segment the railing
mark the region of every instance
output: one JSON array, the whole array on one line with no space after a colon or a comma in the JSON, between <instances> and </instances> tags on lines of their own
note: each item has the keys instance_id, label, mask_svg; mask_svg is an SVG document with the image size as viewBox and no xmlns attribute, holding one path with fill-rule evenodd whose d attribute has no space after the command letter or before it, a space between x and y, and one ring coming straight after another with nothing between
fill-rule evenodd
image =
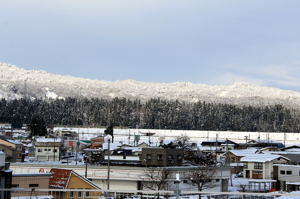
<instances>
[{"instance_id":1,"label":"railing","mask_svg":"<svg viewBox=\"0 0 300 199\"><path fill-rule=\"evenodd\" d=\"M30 189L14 188L12 189L0 189L0 196L7 195L14 199L273 199L277 198L281 196L289 196L297 198L300 198L300 193L271 193L237 192L194 192L184 191L180 192L168 191L155 191L133 190L123 191L90 189ZM10 199L8 198L2 198L5 199Z\"/></svg>"}]
</instances>

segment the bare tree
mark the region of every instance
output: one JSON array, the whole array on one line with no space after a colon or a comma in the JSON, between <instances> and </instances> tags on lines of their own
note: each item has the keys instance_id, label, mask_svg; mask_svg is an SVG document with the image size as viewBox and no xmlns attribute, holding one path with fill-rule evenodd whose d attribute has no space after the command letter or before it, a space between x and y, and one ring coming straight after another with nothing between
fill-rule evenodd
<instances>
[{"instance_id":1,"label":"bare tree","mask_svg":"<svg viewBox=\"0 0 300 199\"><path fill-rule=\"evenodd\" d=\"M215 175L216 171L217 170L213 167L205 166L198 166L192 169L191 170L189 175L190 181L191 179L192 184L197 186L198 191L202 191L205 185L206 185L211 182L212 177Z\"/></svg>"},{"instance_id":2,"label":"bare tree","mask_svg":"<svg viewBox=\"0 0 300 199\"><path fill-rule=\"evenodd\" d=\"M147 188L148 189L156 191L163 190L167 190L168 186L168 178L170 177L170 173L166 168L160 167L147 167L145 171L145 177L143 180L143 187ZM157 198L159 198L159 191L157 194Z\"/></svg>"},{"instance_id":3,"label":"bare tree","mask_svg":"<svg viewBox=\"0 0 300 199\"><path fill-rule=\"evenodd\" d=\"M192 167L189 173L189 177L191 181L192 184L197 186L198 191L202 191L205 185L211 182L212 178L216 173L217 163L213 154L209 153L210 154L201 153L197 153L195 157L194 156L195 161L197 164L198 165L193 168Z\"/></svg>"}]
</instances>

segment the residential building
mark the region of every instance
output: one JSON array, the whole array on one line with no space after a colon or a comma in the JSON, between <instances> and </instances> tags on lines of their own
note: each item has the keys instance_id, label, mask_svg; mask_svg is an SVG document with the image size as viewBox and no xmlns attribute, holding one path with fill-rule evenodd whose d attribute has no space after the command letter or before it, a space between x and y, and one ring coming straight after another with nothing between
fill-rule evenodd
<instances>
[{"instance_id":1,"label":"residential building","mask_svg":"<svg viewBox=\"0 0 300 199\"><path fill-rule=\"evenodd\" d=\"M12 177L12 188L32 189L48 189L49 187L49 180L51 176L51 173L39 173L31 174L27 173L29 174L13 174ZM12 192L12 197L29 196L33 193L27 192ZM36 192L32 194L35 196L41 196L48 195L48 192Z\"/></svg>"},{"instance_id":2,"label":"residential building","mask_svg":"<svg viewBox=\"0 0 300 199\"><path fill-rule=\"evenodd\" d=\"M52 138L38 137L37 139L36 137L34 148L35 146L35 157L36 161L59 161L60 159L60 157L62 142L60 138Z\"/></svg>"},{"instance_id":3,"label":"residential building","mask_svg":"<svg viewBox=\"0 0 300 199\"><path fill-rule=\"evenodd\" d=\"M182 165L183 159L183 149L173 148L161 148L157 147L155 148L142 148L141 159L142 165L145 166L178 166Z\"/></svg>"},{"instance_id":4,"label":"residential building","mask_svg":"<svg viewBox=\"0 0 300 199\"><path fill-rule=\"evenodd\" d=\"M91 141L91 147L89 148L96 149L102 148L104 141L104 136L97 136L99 137L92 138Z\"/></svg>"},{"instance_id":5,"label":"residential building","mask_svg":"<svg viewBox=\"0 0 300 199\"><path fill-rule=\"evenodd\" d=\"M113 165L141 165L140 155L142 150L141 148L137 147L126 147L124 148L120 148L110 151L107 150L106 149L103 163L106 164L107 164L108 160L108 153L110 153L110 164Z\"/></svg>"},{"instance_id":6,"label":"residential building","mask_svg":"<svg viewBox=\"0 0 300 199\"><path fill-rule=\"evenodd\" d=\"M102 194L100 187L95 184L86 178L85 178L72 170L68 169L67 169L54 168L50 171L52 175L49 182L49 188L56 189L87 189L85 190L91 189L96 190L94 189L99 189L99 192L91 192L87 191L83 192L79 191L57 192L53 192L53 195L55 199L69 199L90 198L100 197Z\"/></svg>"},{"instance_id":7,"label":"residential building","mask_svg":"<svg viewBox=\"0 0 300 199\"><path fill-rule=\"evenodd\" d=\"M244 178L257 179L272 179L273 177L273 164L287 164L290 160L284 157L279 155L267 154L251 154L253 155L248 155L242 158L241 157L241 162L245 163L244 164L243 172L244 174Z\"/></svg>"},{"instance_id":8,"label":"residential building","mask_svg":"<svg viewBox=\"0 0 300 199\"><path fill-rule=\"evenodd\" d=\"M300 191L300 165L290 165L280 164L276 164L274 165L274 169L273 178L278 181L277 182L276 186L276 190L281 190L290 192L291 191Z\"/></svg>"},{"instance_id":9,"label":"residential building","mask_svg":"<svg viewBox=\"0 0 300 199\"><path fill-rule=\"evenodd\" d=\"M25 148L24 148L22 143L9 139L8 138L4 136L0 136L0 151L4 152L6 155L6 161L11 162L22 162L24 161L25 153Z\"/></svg>"}]
</instances>

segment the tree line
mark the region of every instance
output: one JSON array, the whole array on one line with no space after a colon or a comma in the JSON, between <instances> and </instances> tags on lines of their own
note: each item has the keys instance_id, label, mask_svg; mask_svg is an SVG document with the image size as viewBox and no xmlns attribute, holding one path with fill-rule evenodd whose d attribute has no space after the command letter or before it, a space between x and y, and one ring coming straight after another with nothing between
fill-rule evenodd
<instances>
[{"instance_id":1,"label":"tree line","mask_svg":"<svg viewBox=\"0 0 300 199\"><path fill-rule=\"evenodd\" d=\"M201 102L191 103L176 101L169 101L158 99L152 99L145 102L138 100L130 100L123 98L115 98L111 100L106 99L70 98L45 101L47 100L32 100L26 99L6 100L4 99L0 100L0 123L11 123L15 126L32 123L33 118L41 118L45 121L47 125L66 125L89 126L108 126L110 125L129 128L166 129L202 130L239 131L281 132L300 132L300 123L297 111L285 107L281 105L273 105L260 107L250 106L242 106L226 104Z\"/></svg>"}]
</instances>

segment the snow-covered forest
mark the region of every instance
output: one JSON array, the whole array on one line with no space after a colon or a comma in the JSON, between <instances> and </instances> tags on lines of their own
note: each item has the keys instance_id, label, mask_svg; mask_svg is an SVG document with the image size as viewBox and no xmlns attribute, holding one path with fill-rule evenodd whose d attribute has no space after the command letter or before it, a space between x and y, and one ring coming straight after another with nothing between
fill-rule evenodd
<instances>
[{"instance_id":1,"label":"snow-covered forest","mask_svg":"<svg viewBox=\"0 0 300 199\"><path fill-rule=\"evenodd\" d=\"M4 123L23 124L28 124L34 116L39 116L43 118L47 124L52 125L104 126L113 125L118 127L156 129L181 129L190 130L249 131L272 132L300 132L300 125L299 118L295 111L280 105L273 105L261 107L247 106L238 106L234 105L200 102L192 103L176 101L169 101L157 99L153 99L143 102L136 100L130 100L123 98L115 98L112 100L94 98L90 99L86 98L71 98L51 100L30 100L24 99L8 100L2 99L0 102L0 122Z\"/></svg>"}]
</instances>

